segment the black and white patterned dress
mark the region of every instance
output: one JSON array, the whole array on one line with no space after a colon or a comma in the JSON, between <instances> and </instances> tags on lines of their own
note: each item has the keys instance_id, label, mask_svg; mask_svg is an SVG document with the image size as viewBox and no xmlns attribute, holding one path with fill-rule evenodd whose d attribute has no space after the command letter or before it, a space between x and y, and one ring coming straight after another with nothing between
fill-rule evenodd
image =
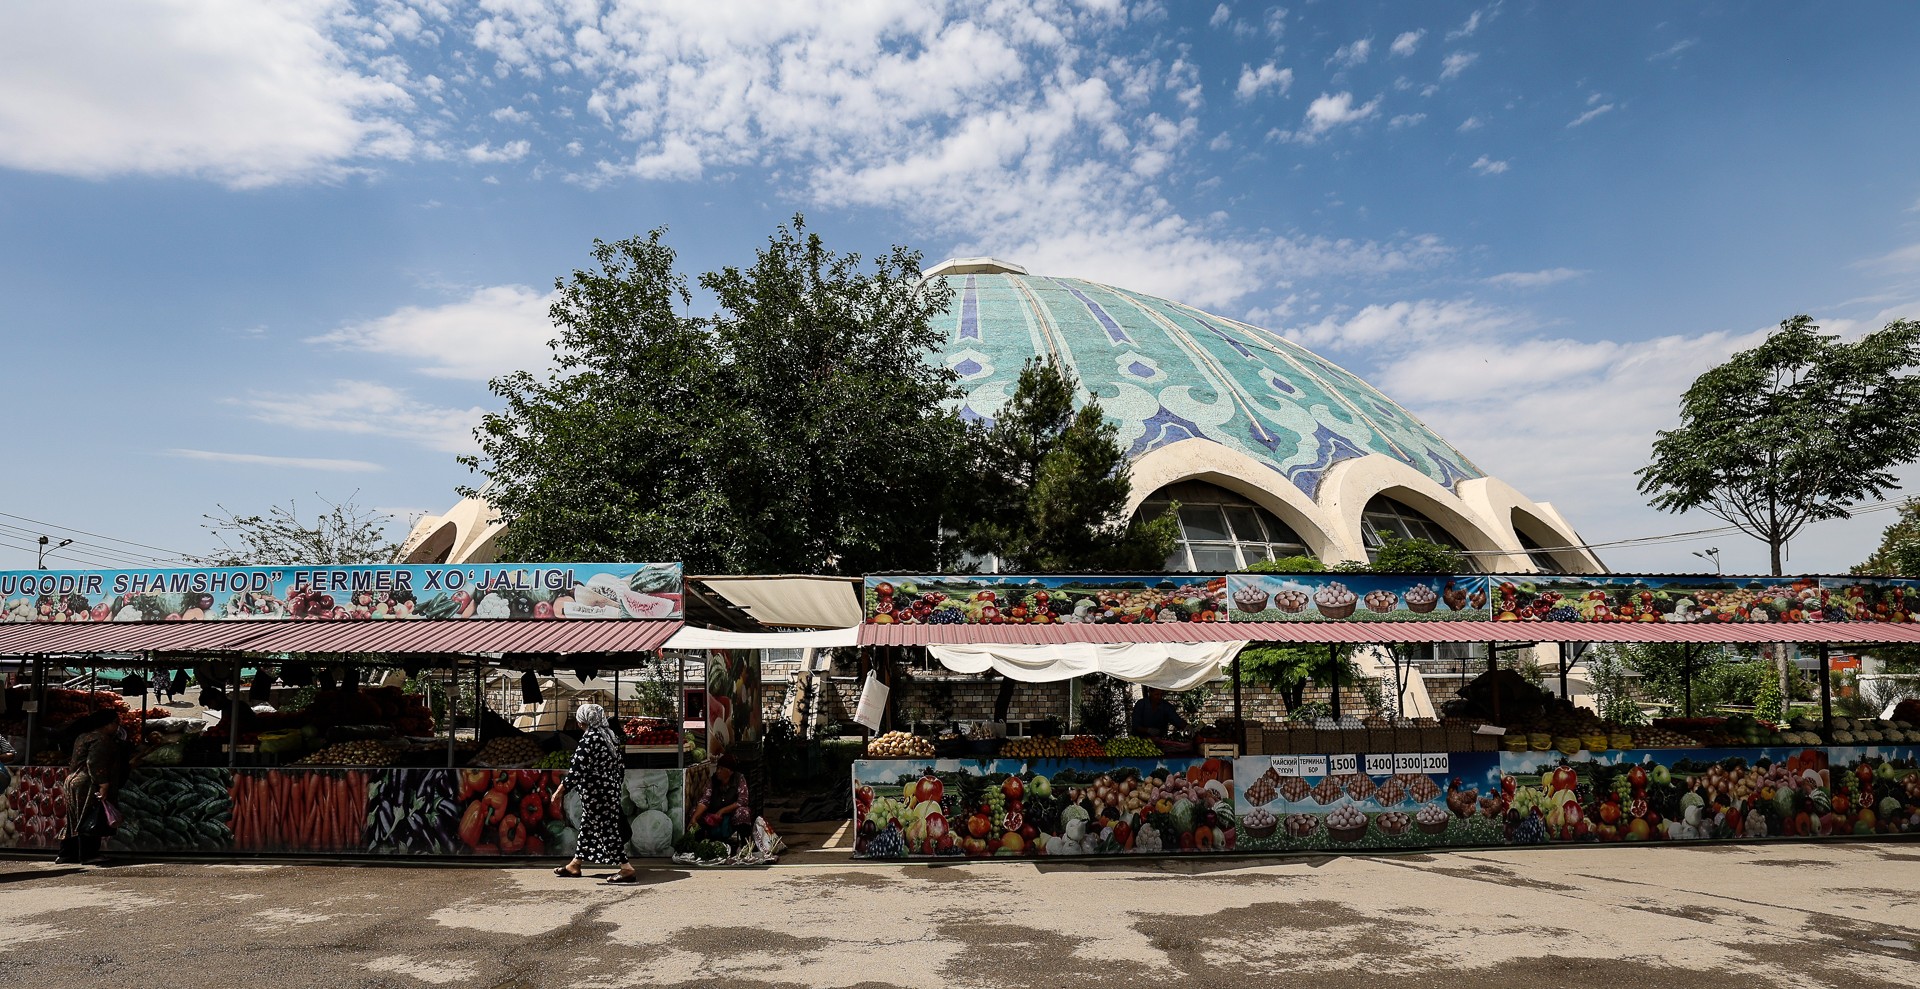
<instances>
[{"instance_id":1,"label":"black and white patterned dress","mask_svg":"<svg viewBox=\"0 0 1920 989\"><path fill-rule=\"evenodd\" d=\"M625 849L627 840L620 800L624 771L621 759L602 738L589 731L574 749L563 786L581 795L581 809L576 854L585 862L604 865L622 864L628 860Z\"/></svg>"}]
</instances>

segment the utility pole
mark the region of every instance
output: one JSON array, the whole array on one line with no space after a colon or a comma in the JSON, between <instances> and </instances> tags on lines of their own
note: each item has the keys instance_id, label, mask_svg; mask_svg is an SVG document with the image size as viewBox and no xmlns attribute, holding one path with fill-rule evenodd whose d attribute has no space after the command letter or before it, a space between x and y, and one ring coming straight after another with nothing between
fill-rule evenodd
<instances>
[{"instance_id":1,"label":"utility pole","mask_svg":"<svg viewBox=\"0 0 1920 989\"><path fill-rule=\"evenodd\" d=\"M45 562L46 555L50 550L50 537L42 534L38 539L36 569L41 570L47 569ZM70 538L62 539L56 544L52 544L51 549L56 550L68 546L74 541Z\"/></svg>"}]
</instances>

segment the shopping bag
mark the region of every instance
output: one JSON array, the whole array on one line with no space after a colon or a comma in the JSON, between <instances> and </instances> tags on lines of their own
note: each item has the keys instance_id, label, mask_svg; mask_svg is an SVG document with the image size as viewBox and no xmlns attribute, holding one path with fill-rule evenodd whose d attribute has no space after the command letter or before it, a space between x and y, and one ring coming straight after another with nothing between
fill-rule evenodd
<instances>
[{"instance_id":1,"label":"shopping bag","mask_svg":"<svg viewBox=\"0 0 1920 989\"><path fill-rule=\"evenodd\" d=\"M79 829L81 835L89 838L104 839L111 836L115 830L108 820L103 806L104 802L96 799L88 802L81 817Z\"/></svg>"},{"instance_id":2,"label":"shopping bag","mask_svg":"<svg viewBox=\"0 0 1920 989\"><path fill-rule=\"evenodd\" d=\"M121 824L121 814L114 803L108 800L103 799L98 802L103 810L104 816L110 828L116 830Z\"/></svg>"}]
</instances>

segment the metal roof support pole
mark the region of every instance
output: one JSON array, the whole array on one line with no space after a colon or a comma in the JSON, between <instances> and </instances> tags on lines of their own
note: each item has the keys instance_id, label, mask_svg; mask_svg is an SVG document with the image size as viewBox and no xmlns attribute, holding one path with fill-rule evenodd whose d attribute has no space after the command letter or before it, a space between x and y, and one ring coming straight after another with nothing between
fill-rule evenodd
<instances>
[{"instance_id":1,"label":"metal roof support pole","mask_svg":"<svg viewBox=\"0 0 1920 989\"><path fill-rule=\"evenodd\" d=\"M445 700L446 712L443 727L447 734L447 767L450 770L456 767L457 759L455 733L455 723L457 699L457 689L452 689L457 682L457 656L450 656L446 670L448 674L448 696Z\"/></svg>"},{"instance_id":2,"label":"metal roof support pole","mask_svg":"<svg viewBox=\"0 0 1920 989\"><path fill-rule=\"evenodd\" d=\"M677 688L674 703L679 742L676 757L677 768L685 771L687 748L685 674L684 659L675 652L673 662L675 667ZM666 654L664 650L659 654L661 661L665 661Z\"/></svg>"},{"instance_id":3,"label":"metal roof support pole","mask_svg":"<svg viewBox=\"0 0 1920 989\"><path fill-rule=\"evenodd\" d=\"M1832 715L1831 698L1831 680L1829 659L1830 645L1823 641L1819 646L1822 734L1823 740L1830 740Z\"/></svg>"},{"instance_id":4,"label":"metal roof support pole","mask_svg":"<svg viewBox=\"0 0 1920 989\"><path fill-rule=\"evenodd\" d=\"M474 665L475 711L474 739L477 746L480 742L482 733L482 713L485 707L482 676L482 661L476 656Z\"/></svg>"},{"instance_id":5,"label":"metal roof support pole","mask_svg":"<svg viewBox=\"0 0 1920 989\"><path fill-rule=\"evenodd\" d=\"M1489 691L1492 704L1492 716L1495 723L1501 722L1500 699L1500 690L1496 682L1489 680L1494 689ZM1497 643L1489 641L1487 645L1488 657L1488 672L1492 673L1498 670L1498 654Z\"/></svg>"},{"instance_id":6,"label":"metal roof support pole","mask_svg":"<svg viewBox=\"0 0 1920 989\"><path fill-rule=\"evenodd\" d=\"M1340 695L1342 666L1339 656L1339 646L1335 644L1328 644L1331 686L1331 705L1332 717L1336 721L1341 718L1341 699Z\"/></svg>"},{"instance_id":7,"label":"metal roof support pole","mask_svg":"<svg viewBox=\"0 0 1920 989\"><path fill-rule=\"evenodd\" d=\"M229 769L237 768L237 757L239 753L240 719L238 712L241 676L241 664L236 653L232 668L231 691L228 695L225 713L229 727Z\"/></svg>"},{"instance_id":8,"label":"metal roof support pole","mask_svg":"<svg viewBox=\"0 0 1920 989\"><path fill-rule=\"evenodd\" d=\"M1693 716L1692 681L1694 649L1693 643L1685 643L1683 647L1683 662L1682 666L1683 686L1683 716L1689 718Z\"/></svg>"},{"instance_id":9,"label":"metal roof support pole","mask_svg":"<svg viewBox=\"0 0 1920 989\"><path fill-rule=\"evenodd\" d=\"M1570 642L1562 642L1557 644L1560 654L1558 663L1560 696L1563 701L1570 701L1568 673L1572 660Z\"/></svg>"},{"instance_id":10,"label":"metal roof support pole","mask_svg":"<svg viewBox=\"0 0 1920 989\"><path fill-rule=\"evenodd\" d=\"M27 733L23 761L25 765L33 765L34 747L39 720L39 711L44 702L45 655L36 654L33 658L33 666L29 681L30 686L29 693L30 700L27 713Z\"/></svg>"},{"instance_id":11,"label":"metal roof support pole","mask_svg":"<svg viewBox=\"0 0 1920 989\"><path fill-rule=\"evenodd\" d=\"M1236 725L1236 729L1241 735L1239 741L1244 747L1245 739L1245 731L1243 721L1241 678L1241 665L1239 653L1237 651L1232 661L1233 718Z\"/></svg>"}]
</instances>

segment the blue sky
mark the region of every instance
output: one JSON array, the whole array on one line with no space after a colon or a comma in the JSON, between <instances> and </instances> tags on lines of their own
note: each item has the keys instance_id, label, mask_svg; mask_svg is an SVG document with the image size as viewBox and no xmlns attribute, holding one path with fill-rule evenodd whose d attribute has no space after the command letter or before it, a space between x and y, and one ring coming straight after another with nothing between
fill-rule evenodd
<instances>
[{"instance_id":1,"label":"blue sky","mask_svg":"<svg viewBox=\"0 0 1920 989\"><path fill-rule=\"evenodd\" d=\"M0 567L31 566L24 544L47 522L188 553L209 548L202 512L347 497L400 514L449 506L489 376L544 360L544 299L555 277L587 262L590 243L666 226L690 273L744 260L776 223L801 210L833 246L872 254L897 241L939 258L981 253L1176 299L1282 330L1381 385L1487 470L1560 509L1594 542L1718 527L1717 519L1651 512L1630 478L1691 377L1798 311L1850 335L1920 312L1920 96L1912 63L1920 12L1909 4L1490 4L1001 2L943 3L482 2L90 3L21 0L0 7L0 333L13 418L0 504ZM1764 548L1737 534L1602 552L1615 569L1698 570L1692 551L1718 545L1729 571L1764 570ZM1889 512L1816 527L1793 548L1792 568L1842 570L1872 547ZM68 565L126 559L129 547L84 536Z\"/></svg>"}]
</instances>

